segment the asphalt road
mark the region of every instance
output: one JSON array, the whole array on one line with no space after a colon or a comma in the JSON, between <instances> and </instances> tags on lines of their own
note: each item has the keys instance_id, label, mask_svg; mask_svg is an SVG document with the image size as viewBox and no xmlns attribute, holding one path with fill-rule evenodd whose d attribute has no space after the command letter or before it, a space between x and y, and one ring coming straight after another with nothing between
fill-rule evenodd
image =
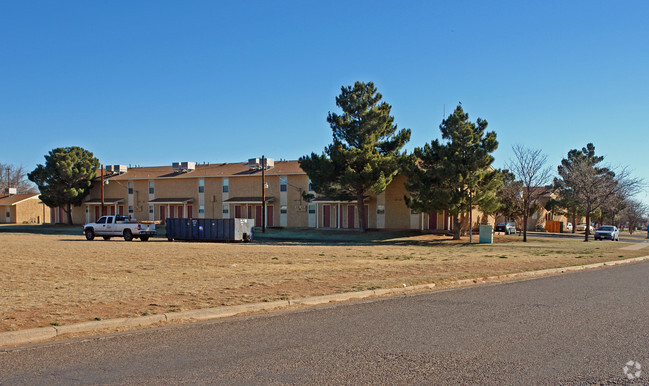
<instances>
[{"instance_id":1,"label":"asphalt road","mask_svg":"<svg viewBox=\"0 0 649 386\"><path fill-rule=\"evenodd\" d=\"M303 383L326 384L446 384L469 383L505 384L553 383L626 383L623 368L628 361L637 361L643 366L638 383L649 383L649 262L524 281L414 295L289 312L260 315L205 323L186 325L0 351L0 384L127 383L132 384L188 383L252 384Z\"/></svg>"}]
</instances>

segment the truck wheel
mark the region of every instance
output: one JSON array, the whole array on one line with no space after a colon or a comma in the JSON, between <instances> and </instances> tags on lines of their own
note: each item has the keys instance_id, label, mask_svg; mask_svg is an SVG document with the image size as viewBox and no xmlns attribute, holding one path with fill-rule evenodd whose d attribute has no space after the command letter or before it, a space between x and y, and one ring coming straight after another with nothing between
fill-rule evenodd
<instances>
[{"instance_id":1,"label":"truck wheel","mask_svg":"<svg viewBox=\"0 0 649 386\"><path fill-rule=\"evenodd\" d=\"M131 230L127 229L125 230L124 231L123 236L125 241L131 241L133 240L133 236Z\"/></svg>"},{"instance_id":2,"label":"truck wheel","mask_svg":"<svg viewBox=\"0 0 649 386\"><path fill-rule=\"evenodd\" d=\"M92 229L88 229L86 230L85 231L85 236L88 241L92 241L94 239L95 235L93 230Z\"/></svg>"},{"instance_id":3,"label":"truck wheel","mask_svg":"<svg viewBox=\"0 0 649 386\"><path fill-rule=\"evenodd\" d=\"M140 239L141 241L145 242L149 240L149 237L147 236L141 236Z\"/></svg>"},{"instance_id":4,"label":"truck wheel","mask_svg":"<svg viewBox=\"0 0 649 386\"><path fill-rule=\"evenodd\" d=\"M166 239L170 242L173 242L174 240L174 239L169 237Z\"/></svg>"},{"instance_id":5,"label":"truck wheel","mask_svg":"<svg viewBox=\"0 0 649 386\"><path fill-rule=\"evenodd\" d=\"M111 239L111 237L109 236L103 236L103 239L107 241Z\"/></svg>"}]
</instances>

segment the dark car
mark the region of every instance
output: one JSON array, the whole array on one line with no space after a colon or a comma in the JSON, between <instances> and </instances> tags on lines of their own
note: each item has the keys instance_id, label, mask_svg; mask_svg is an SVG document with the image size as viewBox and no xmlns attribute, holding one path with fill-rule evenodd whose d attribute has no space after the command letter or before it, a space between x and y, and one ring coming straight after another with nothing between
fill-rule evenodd
<instances>
[{"instance_id":1,"label":"dark car","mask_svg":"<svg viewBox=\"0 0 649 386\"><path fill-rule=\"evenodd\" d=\"M506 234L513 234L516 232L516 228L515 224L511 223L500 223L495 226L494 231L497 232L502 232Z\"/></svg>"},{"instance_id":2,"label":"dark car","mask_svg":"<svg viewBox=\"0 0 649 386\"><path fill-rule=\"evenodd\" d=\"M615 241L619 241L619 231L616 226L604 225L596 229L594 236L595 240L608 239Z\"/></svg>"}]
</instances>

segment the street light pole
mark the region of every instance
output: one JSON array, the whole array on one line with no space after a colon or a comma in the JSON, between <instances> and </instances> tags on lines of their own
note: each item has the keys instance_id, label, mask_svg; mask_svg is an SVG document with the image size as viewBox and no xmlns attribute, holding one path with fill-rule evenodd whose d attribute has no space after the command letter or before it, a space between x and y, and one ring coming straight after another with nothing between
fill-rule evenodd
<instances>
[{"instance_id":1,"label":"street light pole","mask_svg":"<svg viewBox=\"0 0 649 386\"><path fill-rule=\"evenodd\" d=\"M261 159L262 175L262 227L262 232L265 233L266 227L266 206L265 185L265 157L263 154Z\"/></svg>"},{"instance_id":2,"label":"street light pole","mask_svg":"<svg viewBox=\"0 0 649 386\"><path fill-rule=\"evenodd\" d=\"M101 215L104 216L105 214L105 210L104 190L104 172L103 163L101 166L101 211Z\"/></svg>"}]
</instances>

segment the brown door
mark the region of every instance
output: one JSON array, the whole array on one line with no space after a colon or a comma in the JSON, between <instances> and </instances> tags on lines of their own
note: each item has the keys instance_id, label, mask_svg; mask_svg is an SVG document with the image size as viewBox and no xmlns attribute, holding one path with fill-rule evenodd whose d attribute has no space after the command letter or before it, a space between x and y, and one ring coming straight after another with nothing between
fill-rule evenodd
<instances>
[{"instance_id":1,"label":"brown door","mask_svg":"<svg viewBox=\"0 0 649 386\"><path fill-rule=\"evenodd\" d=\"M237 205L235 207L235 218L241 218L242 216L242 210L241 206Z\"/></svg>"},{"instance_id":2,"label":"brown door","mask_svg":"<svg viewBox=\"0 0 649 386\"><path fill-rule=\"evenodd\" d=\"M355 228L355 208L353 205L349 205L347 206L348 222L348 228Z\"/></svg>"},{"instance_id":3,"label":"brown door","mask_svg":"<svg viewBox=\"0 0 649 386\"><path fill-rule=\"evenodd\" d=\"M183 218L184 216L184 210L183 206L178 206L177 212L178 214L178 218Z\"/></svg>"},{"instance_id":4,"label":"brown door","mask_svg":"<svg viewBox=\"0 0 649 386\"><path fill-rule=\"evenodd\" d=\"M59 206L59 223L65 223L67 222L67 218L66 214L61 206L60 208Z\"/></svg>"},{"instance_id":5,"label":"brown door","mask_svg":"<svg viewBox=\"0 0 649 386\"><path fill-rule=\"evenodd\" d=\"M253 213L254 215L254 210L253 206L248 206L247 209L247 217L248 219L252 219L254 218Z\"/></svg>"},{"instance_id":6,"label":"brown door","mask_svg":"<svg viewBox=\"0 0 649 386\"><path fill-rule=\"evenodd\" d=\"M323 228L327 228L331 227L331 206L329 205L323 205Z\"/></svg>"},{"instance_id":7,"label":"brown door","mask_svg":"<svg viewBox=\"0 0 649 386\"><path fill-rule=\"evenodd\" d=\"M266 207L267 211L267 216L266 214L267 220L267 226L271 227L274 226L274 220L273 213L274 213L272 205L269 205Z\"/></svg>"},{"instance_id":8,"label":"brown door","mask_svg":"<svg viewBox=\"0 0 649 386\"><path fill-rule=\"evenodd\" d=\"M188 218L193 218L193 208L191 205L187 207L188 212L187 215Z\"/></svg>"},{"instance_id":9,"label":"brown door","mask_svg":"<svg viewBox=\"0 0 649 386\"><path fill-rule=\"evenodd\" d=\"M262 226L262 206L260 205L255 207L255 226Z\"/></svg>"},{"instance_id":10,"label":"brown door","mask_svg":"<svg viewBox=\"0 0 649 386\"><path fill-rule=\"evenodd\" d=\"M429 215L429 229L432 230L436 230L437 228L437 213L435 212L431 212Z\"/></svg>"},{"instance_id":11,"label":"brown door","mask_svg":"<svg viewBox=\"0 0 649 386\"><path fill-rule=\"evenodd\" d=\"M124 213L124 206L119 206L118 209L118 213L119 215L123 215Z\"/></svg>"},{"instance_id":12,"label":"brown door","mask_svg":"<svg viewBox=\"0 0 649 386\"><path fill-rule=\"evenodd\" d=\"M160 206L160 218L161 224L165 224L166 217L165 208L164 206Z\"/></svg>"},{"instance_id":13,"label":"brown door","mask_svg":"<svg viewBox=\"0 0 649 386\"><path fill-rule=\"evenodd\" d=\"M95 221L100 218L100 206L96 206L95 209Z\"/></svg>"},{"instance_id":14,"label":"brown door","mask_svg":"<svg viewBox=\"0 0 649 386\"><path fill-rule=\"evenodd\" d=\"M112 206L110 208L110 215L113 216L115 215L115 208L116 207Z\"/></svg>"},{"instance_id":15,"label":"brown door","mask_svg":"<svg viewBox=\"0 0 649 386\"><path fill-rule=\"evenodd\" d=\"M169 213L168 218L174 218L174 206L169 206Z\"/></svg>"}]
</instances>

